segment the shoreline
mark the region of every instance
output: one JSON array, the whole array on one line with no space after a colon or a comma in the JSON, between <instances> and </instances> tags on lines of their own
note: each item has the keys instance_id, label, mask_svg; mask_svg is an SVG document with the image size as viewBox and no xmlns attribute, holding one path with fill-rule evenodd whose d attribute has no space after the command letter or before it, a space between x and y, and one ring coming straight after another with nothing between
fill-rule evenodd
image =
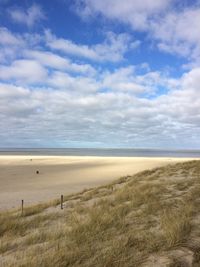
<instances>
[{"instance_id":1,"label":"shoreline","mask_svg":"<svg viewBox=\"0 0 200 267\"><path fill-rule=\"evenodd\" d=\"M21 199L24 199L26 204L30 205L59 198L61 194L65 195L73 193L77 193L85 189L102 185L109 183L123 176L132 175L138 172L149 169L166 165L172 163L176 163L186 161L197 160L200 158L184 158L162 157L118 157L86 156L61 156L11 155L0 155L0 210L4 210L19 207ZM38 169L39 174L35 173Z\"/></svg>"},{"instance_id":2,"label":"shoreline","mask_svg":"<svg viewBox=\"0 0 200 267\"><path fill-rule=\"evenodd\" d=\"M200 149L164 149L148 148L150 149L142 148L0 148L0 155L6 155L10 156L14 155L19 156L17 155L34 156L84 156L82 157L88 156L111 157L156 157L189 158L200 158Z\"/></svg>"}]
</instances>

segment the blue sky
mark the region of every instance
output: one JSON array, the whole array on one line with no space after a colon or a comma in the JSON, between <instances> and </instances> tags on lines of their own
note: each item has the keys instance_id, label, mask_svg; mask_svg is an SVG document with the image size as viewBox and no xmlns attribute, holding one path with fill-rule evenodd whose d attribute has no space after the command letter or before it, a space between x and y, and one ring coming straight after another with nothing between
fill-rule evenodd
<instances>
[{"instance_id":1,"label":"blue sky","mask_svg":"<svg viewBox=\"0 0 200 267\"><path fill-rule=\"evenodd\" d=\"M107 147L200 149L199 135L200 130L200 1L174 0L123 0L58 0L22 1L0 0L0 147Z\"/></svg>"}]
</instances>

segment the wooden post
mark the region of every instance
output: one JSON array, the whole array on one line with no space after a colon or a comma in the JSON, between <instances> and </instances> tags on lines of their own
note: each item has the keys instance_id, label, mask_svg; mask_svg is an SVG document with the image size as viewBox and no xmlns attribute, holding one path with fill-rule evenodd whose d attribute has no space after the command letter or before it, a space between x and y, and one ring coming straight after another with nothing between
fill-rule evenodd
<instances>
[{"instance_id":1,"label":"wooden post","mask_svg":"<svg viewBox=\"0 0 200 267\"><path fill-rule=\"evenodd\" d=\"M24 200L22 200L21 203L21 214L23 217L24 211Z\"/></svg>"},{"instance_id":2,"label":"wooden post","mask_svg":"<svg viewBox=\"0 0 200 267\"><path fill-rule=\"evenodd\" d=\"M63 209L63 195L61 195L61 209Z\"/></svg>"}]
</instances>

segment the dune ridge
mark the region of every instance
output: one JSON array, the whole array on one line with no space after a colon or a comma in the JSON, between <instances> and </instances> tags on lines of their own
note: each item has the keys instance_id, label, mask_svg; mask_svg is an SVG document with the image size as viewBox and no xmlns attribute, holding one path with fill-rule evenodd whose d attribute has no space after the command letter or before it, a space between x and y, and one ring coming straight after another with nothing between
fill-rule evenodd
<instances>
[{"instance_id":1,"label":"dune ridge","mask_svg":"<svg viewBox=\"0 0 200 267\"><path fill-rule=\"evenodd\" d=\"M0 213L0 263L4 266L28 266L32 267L41 266L81 266L85 267L92 266L140 266L145 267L158 266L169 267L182 266L195 267L200 266L200 229L199 225L200 211L200 161L190 161L165 166L148 170L132 175L125 176L109 184L102 186L85 190L79 193L64 197L64 210L60 209L59 199L51 202L25 208L23 217L19 210Z\"/></svg>"}]
</instances>

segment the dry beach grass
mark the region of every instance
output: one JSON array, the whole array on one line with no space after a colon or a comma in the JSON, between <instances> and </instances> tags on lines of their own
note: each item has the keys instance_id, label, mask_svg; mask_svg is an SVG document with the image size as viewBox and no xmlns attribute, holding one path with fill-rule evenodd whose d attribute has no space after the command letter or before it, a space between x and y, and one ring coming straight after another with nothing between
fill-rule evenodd
<instances>
[{"instance_id":1,"label":"dry beach grass","mask_svg":"<svg viewBox=\"0 0 200 267\"><path fill-rule=\"evenodd\" d=\"M64 196L64 210L60 209L59 200L25 208L24 216L21 216L20 210L1 212L0 217L0 266L12 267L27 266L34 267L43 266L54 267L79 266L83 267L96 266L118 267L161 266L171 267L186 266L200 266L200 227L199 223L200 215L200 161L183 162L141 172L132 176L127 176L107 185L85 190L80 193Z\"/></svg>"}]
</instances>

